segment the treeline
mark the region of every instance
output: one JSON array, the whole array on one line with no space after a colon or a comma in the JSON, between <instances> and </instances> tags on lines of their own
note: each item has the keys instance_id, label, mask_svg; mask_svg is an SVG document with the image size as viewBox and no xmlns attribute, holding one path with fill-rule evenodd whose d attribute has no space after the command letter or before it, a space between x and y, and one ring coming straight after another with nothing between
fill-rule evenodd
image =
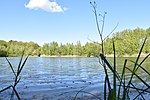
<instances>
[{"instance_id":1,"label":"treeline","mask_svg":"<svg viewBox=\"0 0 150 100\"><path fill-rule=\"evenodd\" d=\"M56 56L69 55L85 56L89 57L94 56L94 57L98 56L101 51L101 47L100 44L98 44L90 42L91 43L87 42L85 45L81 45L80 41L79 41L75 44L71 43L63 44L59 44L56 42L46 43L42 46L40 46L36 43L32 42L26 42L16 41L10 40L9 42L3 41L5 40L0 40L0 55L1 57L8 56L20 56L22 55L22 51L25 50L25 55L38 56L43 55L47 56L51 56L56 55ZM114 41L115 43L116 48L116 52L118 56L127 55L137 54L138 53L141 46L145 37L147 36L148 38L144 48L143 53L150 53L150 28L149 28L145 30L140 28L137 28L133 30L128 29L121 32L114 33L111 38L107 38L104 42L104 48L105 54L113 54L112 42Z\"/></svg>"},{"instance_id":2,"label":"treeline","mask_svg":"<svg viewBox=\"0 0 150 100\"><path fill-rule=\"evenodd\" d=\"M85 56L89 57L94 56L94 57L98 55L100 51L100 45L93 43L89 43L87 42L83 47L80 42L79 40L74 46L73 42L72 44L68 43L64 45L62 44L59 45L57 42L46 43L42 46L41 50L41 54L45 55L49 55L51 56L55 55L59 56L64 55L73 55L71 56L75 55L80 56Z\"/></svg>"},{"instance_id":3,"label":"treeline","mask_svg":"<svg viewBox=\"0 0 150 100\"><path fill-rule=\"evenodd\" d=\"M21 56L24 50L25 50L25 55L39 55L40 53L40 46L37 44L33 42L21 42L20 40L20 42L12 40L8 41L10 42L3 41L5 40L0 40L0 57L13 56L11 57L17 56Z\"/></svg>"},{"instance_id":4,"label":"treeline","mask_svg":"<svg viewBox=\"0 0 150 100\"><path fill-rule=\"evenodd\" d=\"M150 28L143 30L145 29L139 28L137 28L133 30L127 29L121 32L116 32L118 33L113 34L112 38L108 38L105 42L104 44L105 46L105 53L109 55L109 54L113 54L112 42L114 41L115 42L116 52L118 56L127 55L139 54L138 53L139 51L143 42L144 42L144 40L147 36L147 40L144 47L143 53L148 54L146 53L150 53Z\"/></svg>"},{"instance_id":5,"label":"treeline","mask_svg":"<svg viewBox=\"0 0 150 100\"><path fill-rule=\"evenodd\" d=\"M63 44L59 44L56 42L46 43L42 46L40 46L36 43L32 42L21 42L10 40L12 41L7 42L3 40L0 40L0 57L10 56L14 57L15 56L21 56L24 49L25 51L25 55L38 56L44 55L47 56L55 56L53 55L59 56L70 55L85 56L89 57L93 56L97 56L98 55L100 50L100 46L98 44L90 43L86 43L83 47L80 42L79 40L75 45L73 43L69 44L71 43Z\"/></svg>"}]
</instances>

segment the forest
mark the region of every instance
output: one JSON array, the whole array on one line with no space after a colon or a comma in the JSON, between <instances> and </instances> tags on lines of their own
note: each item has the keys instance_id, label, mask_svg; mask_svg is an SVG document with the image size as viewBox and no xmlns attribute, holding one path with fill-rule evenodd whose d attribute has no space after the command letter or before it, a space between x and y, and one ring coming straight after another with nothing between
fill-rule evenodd
<instances>
[{"instance_id":1,"label":"forest","mask_svg":"<svg viewBox=\"0 0 150 100\"><path fill-rule=\"evenodd\" d=\"M70 43L64 44L60 43L60 44L55 41L48 43L43 44L43 46L39 46L37 43L33 42L25 42L12 40L8 41L0 40L0 57L4 57L7 56L11 57L20 56L22 55L22 51L25 50L25 55L38 56L44 55L45 56L58 56L71 55L91 57L96 57L100 54L101 48L101 44L99 43L91 42L91 41L86 43L85 45L81 45L81 42L79 41L78 40L76 44ZM145 45L143 52L144 53L146 54L150 52L150 32L150 28L145 29L139 28L137 28L132 30L128 29L124 30L120 32L113 33L111 37L107 38L104 42L104 46L105 52L106 55L110 55L113 54L112 43L113 40L115 43L116 48L116 52L118 56L129 55L137 54L138 53L141 46L145 37L147 37L148 38Z\"/></svg>"}]
</instances>

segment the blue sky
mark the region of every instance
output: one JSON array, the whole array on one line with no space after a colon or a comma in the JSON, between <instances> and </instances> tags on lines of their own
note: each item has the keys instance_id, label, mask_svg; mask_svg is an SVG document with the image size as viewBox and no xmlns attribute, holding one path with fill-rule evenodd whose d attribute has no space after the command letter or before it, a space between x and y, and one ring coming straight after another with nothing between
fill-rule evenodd
<instances>
[{"instance_id":1,"label":"blue sky","mask_svg":"<svg viewBox=\"0 0 150 100\"><path fill-rule=\"evenodd\" d=\"M89 2L93 0L1 0L0 3L0 40L7 40L5 41L14 40L27 42L32 41L37 43L40 45L54 41L64 44L68 42L71 43L75 43L80 40L83 45L86 42L91 42L87 39L89 38L94 41L99 41L99 36L96 27L94 14L91 7ZM149 10L150 8L149 3L150 5L150 0L112 0L96 0L98 5L98 9L99 13L107 12L104 31L104 37L115 27L118 22L119 24L115 32L121 31L125 29L133 29L139 27L145 29L150 27L150 14Z\"/></svg>"}]
</instances>

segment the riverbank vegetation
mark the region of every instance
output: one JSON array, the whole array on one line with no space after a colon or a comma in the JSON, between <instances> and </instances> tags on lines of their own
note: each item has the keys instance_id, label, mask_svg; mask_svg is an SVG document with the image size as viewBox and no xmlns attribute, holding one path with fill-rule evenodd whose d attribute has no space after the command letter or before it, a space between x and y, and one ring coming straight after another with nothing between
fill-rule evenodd
<instances>
[{"instance_id":1,"label":"riverbank vegetation","mask_svg":"<svg viewBox=\"0 0 150 100\"><path fill-rule=\"evenodd\" d=\"M36 43L32 42L28 42L16 41L12 40L8 41L0 40L0 57L9 56L20 56L22 55L22 51L25 50L25 55L38 56L42 55L47 56L62 56L69 55L74 56L72 55L81 56L91 57L91 56L95 57L99 56L99 54L101 50L101 46L98 44L92 42L88 42L84 45L83 46L79 40L76 44L71 43L63 44L61 43L60 45L59 43L54 41L49 43L46 43L42 46L40 46ZM137 28L132 30L128 29L124 30L120 32L117 32L112 35L112 37L106 39L104 42L105 47L104 47L106 56L107 55L109 55L113 54L112 41L115 41L117 56L129 55L130 56L134 54L138 54L138 50L140 49L142 42L143 44L144 37L146 37L146 33L148 38L145 44L145 46L143 50L143 53L146 54L149 52L150 52L150 46L149 48L150 42L150 28L145 29L139 28Z\"/></svg>"},{"instance_id":2,"label":"riverbank vegetation","mask_svg":"<svg viewBox=\"0 0 150 100\"><path fill-rule=\"evenodd\" d=\"M145 94L148 94L149 96L149 91L147 91L150 87L149 82L141 77L138 72L140 70L142 70L144 74L150 75L150 74L142 65L150 55L148 50L149 40L148 38L150 34L149 33L149 29L145 30L138 28L134 30L125 30L121 32L116 32L118 33L113 34L112 38L108 38L116 28L118 25L114 28L112 32L105 38L104 39L103 34L105 19L106 12L103 13L105 14L98 14L97 11L97 4L94 0L94 2L90 2L91 6L92 6L95 17L96 24L101 43L100 42L101 47L101 51L98 58L99 58L99 62L104 69L105 76L104 83L104 95L103 99L106 100L130 100L130 99L134 100L139 99L145 100L148 98L145 98ZM127 55L132 55L136 53L137 55L135 62L134 60L125 59L124 64L122 65L118 65L116 62L116 54L122 55L129 54ZM105 55L107 54L113 54L113 61L111 64L108 60ZM144 53L148 53L144 58L141 62L140 59L143 50ZM99 15L101 18L102 24L100 27L99 18L98 20ZM122 67L122 73L118 73L120 72L116 69L120 67L121 69ZM135 85L134 80L138 80L138 84L137 82ZM134 94L131 94L131 91L135 91ZM127 77L129 77L129 80L126 80ZM108 74L110 73L113 75L112 76ZM128 74L127 76L127 72L129 72ZM147 41L147 45L146 43ZM131 64L132 62L132 66Z\"/></svg>"}]
</instances>

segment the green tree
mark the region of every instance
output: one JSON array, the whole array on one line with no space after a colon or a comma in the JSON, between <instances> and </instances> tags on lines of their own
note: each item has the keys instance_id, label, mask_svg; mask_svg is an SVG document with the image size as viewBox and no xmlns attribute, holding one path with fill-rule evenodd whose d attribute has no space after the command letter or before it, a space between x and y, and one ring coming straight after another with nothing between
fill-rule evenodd
<instances>
[{"instance_id":1,"label":"green tree","mask_svg":"<svg viewBox=\"0 0 150 100\"><path fill-rule=\"evenodd\" d=\"M67 55L68 53L68 49L66 45L61 44L60 47L59 51L61 54L62 55Z\"/></svg>"},{"instance_id":2,"label":"green tree","mask_svg":"<svg viewBox=\"0 0 150 100\"><path fill-rule=\"evenodd\" d=\"M0 40L0 57L8 56L7 55L7 42L2 40Z\"/></svg>"},{"instance_id":3,"label":"green tree","mask_svg":"<svg viewBox=\"0 0 150 100\"><path fill-rule=\"evenodd\" d=\"M85 53L87 57L91 57L92 56L97 57L99 55L100 51L100 49L101 49L99 44L93 43L88 43L88 41L85 45L85 52L87 53Z\"/></svg>"},{"instance_id":4,"label":"green tree","mask_svg":"<svg viewBox=\"0 0 150 100\"><path fill-rule=\"evenodd\" d=\"M74 54L80 56L82 56L83 52L83 49L80 42L79 40L75 46L75 49Z\"/></svg>"},{"instance_id":5,"label":"green tree","mask_svg":"<svg viewBox=\"0 0 150 100\"><path fill-rule=\"evenodd\" d=\"M44 43L44 45L42 47L42 54L45 55L50 55L49 44L50 43Z\"/></svg>"},{"instance_id":6,"label":"green tree","mask_svg":"<svg viewBox=\"0 0 150 100\"><path fill-rule=\"evenodd\" d=\"M72 44L68 43L66 44L67 50L67 55L73 55L74 46L72 42Z\"/></svg>"},{"instance_id":7,"label":"green tree","mask_svg":"<svg viewBox=\"0 0 150 100\"><path fill-rule=\"evenodd\" d=\"M58 55L60 53L58 52L59 48L58 50L59 47L57 42L51 42L49 46L50 54L51 55Z\"/></svg>"}]
</instances>

